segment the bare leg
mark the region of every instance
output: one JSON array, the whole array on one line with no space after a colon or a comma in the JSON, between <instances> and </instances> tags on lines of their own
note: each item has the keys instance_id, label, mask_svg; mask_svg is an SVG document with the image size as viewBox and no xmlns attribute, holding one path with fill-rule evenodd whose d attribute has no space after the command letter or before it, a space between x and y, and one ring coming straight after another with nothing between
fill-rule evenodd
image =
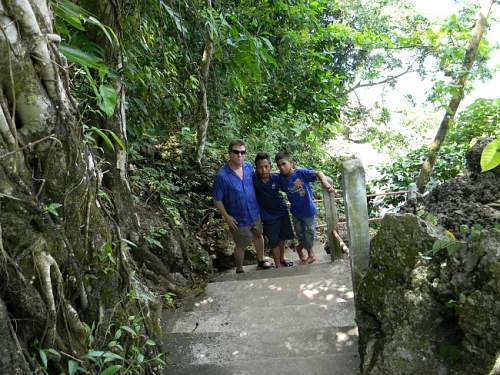
<instances>
[{"instance_id":1,"label":"bare leg","mask_svg":"<svg viewBox=\"0 0 500 375\"><path fill-rule=\"evenodd\" d=\"M252 239L256 252L256 254L258 262L259 262L263 261L264 257L264 240L262 234L257 235L253 234Z\"/></svg>"},{"instance_id":2,"label":"bare leg","mask_svg":"<svg viewBox=\"0 0 500 375\"><path fill-rule=\"evenodd\" d=\"M307 257L304 256L303 251L303 246L299 244L296 248L296 251L299 258L302 262L306 262L307 261Z\"/></svg>"},{"instance_id":3,"label":"bare leg","mask_svg":"<svg viewBox=\"0 0 500 375\"><path fill-rule=\"evenodd\" d=\"M280 246L278 246L272 249L272 253L275 265L276 269L277 268L281 267L281 260L283 259L281 253L280 249L281 251Z\"/></svg>"},{"instance_id":4,"label":"bare leg","mask_svg":"<svg viewBox=\"0 0 500 375\"><path fill-rule=\"evenodd\" d=\"M284 255L286 242L285 240L281 240L279 243L279 258L280 262L284 261Z\"/></svg>"},{"instance_id":5,"label":"bare leg","mask_svg":"<svg viewBox=\"0 0 500 375\"><path fill-rule=\"evenodd\" d=\"M236 247L234 253L235 263L236 267L236 271L239 271L243 269L242 267L243 267L244 256L245 248L240 248Z\"/></svg>"},{"instance_id":6,"label":"bare leg","mask_svg":"<svg viewBox=\"0 0 500 375\"><path fill-rule=\"evenodd\" d=\"M308 259L307 257L306 261L308 264L312 263L316 260L315 258L315 254L313 248L309 249L307 249L308 255Z\"/></svg>"}]
</instances>

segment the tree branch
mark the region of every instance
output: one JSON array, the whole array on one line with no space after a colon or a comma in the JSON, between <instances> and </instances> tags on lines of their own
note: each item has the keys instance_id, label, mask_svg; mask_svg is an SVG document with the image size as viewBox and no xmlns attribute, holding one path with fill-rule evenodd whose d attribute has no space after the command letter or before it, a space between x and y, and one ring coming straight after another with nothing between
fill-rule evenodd
<instances>
[{"instance_id":1,"label":"tree branch","mask_svg":"<svg viewBox=\"0 0 500 375\"><path fill-rule=\"evenodd\" d=\"M359 88L364 87L369 87L383 84L389 82L393 81L408 73L414 71L410 68L412 68L411 64L405 71L401 73L394 76L390 76L380 81L376 82L363 83L359 82L355 85L352 87L348 89L348 94L349 93Z\"/></svg>"}]
</instances>

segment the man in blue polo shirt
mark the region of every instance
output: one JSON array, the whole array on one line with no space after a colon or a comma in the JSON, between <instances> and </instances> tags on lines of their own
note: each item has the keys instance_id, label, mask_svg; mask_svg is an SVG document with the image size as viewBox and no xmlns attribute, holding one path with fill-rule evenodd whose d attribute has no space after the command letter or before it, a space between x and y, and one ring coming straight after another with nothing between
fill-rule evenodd
<instances>
[{"instance_id":1,"label":"man in blue polo shirt","mask_svg":"<svg viewBox=\"0 0 500 375\"><path fill-rule=\"evenodd\" d=\"M237 139L230 142L228 149L229 153L229 161L220 169L216 175L213 188L213 195L215 202L215 206L227 224L232 234L236 246L234 256L235 254L236 273L242 273L245 248L253 242L256 252L259 267L266 269L273 267L270 263L264 260L264 243L262 235L262 225L259 214L259 209L253 184L253 168L251 164L245 161L246 145L244 141Z\"/></svg>"}]
</instances>

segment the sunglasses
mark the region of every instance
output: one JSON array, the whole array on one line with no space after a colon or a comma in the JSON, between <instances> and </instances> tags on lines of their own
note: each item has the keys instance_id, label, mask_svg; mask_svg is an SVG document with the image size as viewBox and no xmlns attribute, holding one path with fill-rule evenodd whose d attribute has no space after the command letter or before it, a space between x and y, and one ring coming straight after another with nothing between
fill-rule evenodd
<instances>
[{"instance_id":1,"label":"sunglasses","mask_svg":"<svg viewBox=\"0 0 500 375\"><path fill-rule=\"evenodd\" d=\"M232 149L231 152L234 154L238 154L245 155L246 153L246 152L244 149L243 151L237 150Z\"/></svg>"}]
</instances>

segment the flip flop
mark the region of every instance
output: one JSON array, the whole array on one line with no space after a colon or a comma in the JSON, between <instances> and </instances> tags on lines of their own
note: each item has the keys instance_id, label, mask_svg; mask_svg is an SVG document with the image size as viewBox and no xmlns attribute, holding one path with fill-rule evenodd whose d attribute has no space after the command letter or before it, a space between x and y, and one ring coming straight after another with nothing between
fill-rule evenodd
<instances>
[{"instance_id":1,"label":"flip flop","mask_svg":"<svg viewBox=\"0 0 500 375\"><path fill-rule=\"evenodd\" d=\"M273 267L273 265L269 262L265 260L261 261L259 261L258 264L258 268L267 269L269 269Z\"/></svg>"},{"instance_id":2,"label":"flip flop","mask_svg":"<svg viewBox=\"0 0 500 375\"><path fill-rule=\"evenodd\" d=\"M294 265L293 261L289 261L291 260L284 259L284 260L280 262L283 267L292 267Z\"/></svg>"}]
</instances>

